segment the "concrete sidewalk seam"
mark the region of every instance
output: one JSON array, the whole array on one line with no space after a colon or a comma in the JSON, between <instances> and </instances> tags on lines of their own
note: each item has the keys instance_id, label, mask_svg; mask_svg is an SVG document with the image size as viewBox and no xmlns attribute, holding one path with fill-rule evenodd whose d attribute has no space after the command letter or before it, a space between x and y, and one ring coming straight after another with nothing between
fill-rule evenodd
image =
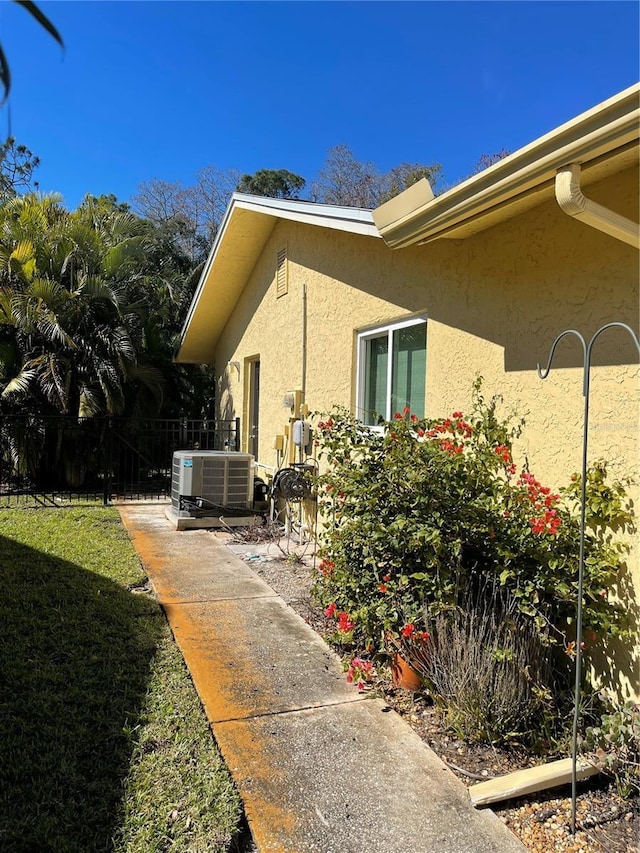
<instances>
[{"instance_id":1,"label":"concrete sidewalk seam","mask_svg":"<svg viewBox=\"0 0 640 853\"><path fill-rule=\"evenodd\" d=\"M269 600L280 599L281 597L274 593L272 594L261 594L241 596L231 596L222 598L216 597L212 598L184 599L179 599L173 600L168 598L164 599L157 596L157 600L160 605L168 604L172 606L181 605L192 605L213 603L222 602L247 601L258 600Z\"/></svg>"},{"instance_id":2,"label":"concrete sidewalk seam","mask_svg":"<svg viewBox=\"0 0 640 853\"><path fill-rule=\"evenodd\" d=\"M352 699L340 700L333 702L329 701L317 704L300 706L269 712L258 713L240 717L228 717L223 719L209 720L209 722L212 727L223 724L230 723L240 723L265 719L274 718L310 711L318 711L325 708L330 709L337 708L341 706L351 706L354 702L371 701L381 698L376 696L364 696L355 694Z\"/></svg>"}]
</instances>

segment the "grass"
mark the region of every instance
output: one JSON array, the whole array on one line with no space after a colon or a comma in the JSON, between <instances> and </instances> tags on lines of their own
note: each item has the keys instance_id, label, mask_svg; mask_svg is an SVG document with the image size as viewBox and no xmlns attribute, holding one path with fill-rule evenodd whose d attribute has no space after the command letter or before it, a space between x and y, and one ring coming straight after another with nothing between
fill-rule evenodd
<instances>
[{"instance_id":1,"label":"grass","mask_svg":"<svg viewBox=\"0 0 640 853\"><path fill-rule=\"evenodd\" d=\"M146 579L115 509L84 506L76 509L0 510L0 849L8 853L90 853L94 851L200 853L229 850L239 831L240 801L216 747L196 693L160 608L147 596L130 591Z\"/></svg>"}]
</instances>

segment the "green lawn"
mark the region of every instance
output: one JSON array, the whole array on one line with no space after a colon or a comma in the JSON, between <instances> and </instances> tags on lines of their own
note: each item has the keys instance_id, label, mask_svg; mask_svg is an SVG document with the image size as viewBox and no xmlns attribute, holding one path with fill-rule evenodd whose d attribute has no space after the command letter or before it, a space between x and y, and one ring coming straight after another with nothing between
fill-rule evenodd
<instances>
[{"instance_id":1,"label":"green lawn","mask_svg":"<svg viewBox=\"0 0 640 853\"><path fill-rule=\"evenodd\" d=\"M91 853L98 850L136 853L228 851L237 836L241 804L212 738L201 705L159 606L147 596L130 591L145 578L115 509L88 507L68 509L0 510L0 850L31 853Z\"/></svg>"}]
</instances>

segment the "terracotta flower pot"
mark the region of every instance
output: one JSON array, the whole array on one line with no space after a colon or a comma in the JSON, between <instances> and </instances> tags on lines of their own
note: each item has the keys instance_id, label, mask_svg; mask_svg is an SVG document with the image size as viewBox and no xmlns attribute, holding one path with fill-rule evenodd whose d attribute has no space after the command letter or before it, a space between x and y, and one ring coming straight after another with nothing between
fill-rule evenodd
<instances>
[{"instance_id":1,"label":"terracotta flower pot","mask_svg":"<svg viewBox=\"0 0 640 853\"><path fill-rule=\"evenodd\" d=\"M400 654L397 652L392 655L391 667L392 679L394 685L410 691L417 692L421 690L424 685L420 676Z\"/></svg>"}]
</instances>

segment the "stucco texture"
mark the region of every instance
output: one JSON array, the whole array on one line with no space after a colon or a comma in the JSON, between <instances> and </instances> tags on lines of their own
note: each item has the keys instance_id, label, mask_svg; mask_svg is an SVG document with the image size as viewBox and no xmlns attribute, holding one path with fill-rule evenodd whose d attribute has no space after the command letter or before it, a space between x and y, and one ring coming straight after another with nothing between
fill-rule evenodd
<instances>
[{"instance_id":1,"label":"stucco texture","mask_svg":"<svg viewBox=\"0 0 640 853\"><path fill-rule=\"evenodd\" d=\"M222 417L241 416L247 445L249 359L260 358L259 462L268 467L278 463L273 436L282 432L290 413L281 405L286 392L303 387L303 289L306 285L306 402L311 410L327 410L335 404L355 405L356 332L421 313L427 317L426 412L431 417L469 408L474 377L483 375L485 396L502 394L506 411L515 411L527 421L517 452L539 479L556 488L581 466L584 401L582 395L582 351L576 339L562 341L551 372L544 382L537 377L536 364L546 364L551 344L559 333L570 328L580 331L588 341L605 322L625 322L637 331L639 298L638 254L635 249L566 216L552 199L518 217L463 240L443 240L398 251L388 249L381 239L281 220L276 225L219 340L216 355ZM631 338L621 329L604 332L593 347L589 460L606 459L613 477L637 473L639 457L640 372ZM637 221L638 170L633 169L590 188L591 198ZM288 294L276 298L276 253L285 246L288 259ZM634 579L636 600L640 598L637 542L628 564ZM241 365L240 375L223 365L238 360Z\"/></svg>"}]
</instances>

